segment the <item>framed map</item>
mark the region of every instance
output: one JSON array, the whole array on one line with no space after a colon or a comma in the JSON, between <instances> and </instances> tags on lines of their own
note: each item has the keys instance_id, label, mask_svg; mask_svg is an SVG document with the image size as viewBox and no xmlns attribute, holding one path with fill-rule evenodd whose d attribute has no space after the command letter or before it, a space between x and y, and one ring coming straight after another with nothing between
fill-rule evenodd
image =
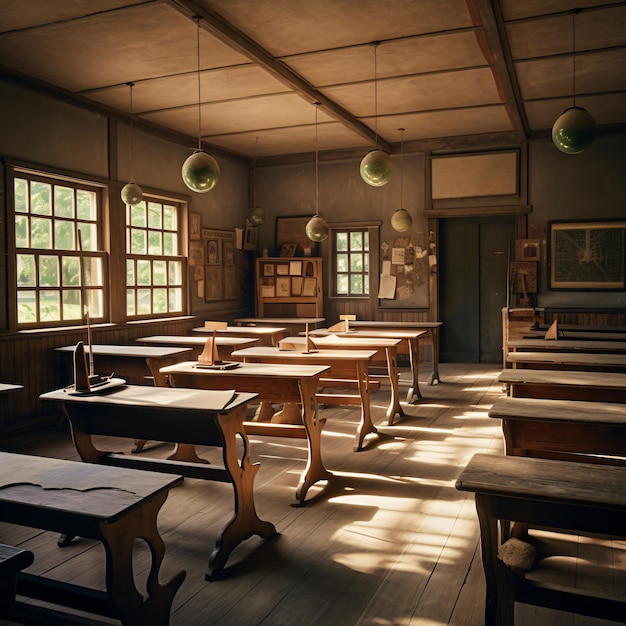
<instances>
[{"instance_id":1,"label":"framed map","mask_svg":"<svg viewBox=\"0 0 626 626\"><path fill-rule=\"evenodd\" d=\"M594 222L549 222L549 272L551 289L585 289L602 290L625 289L625 258L624 254L626 225L626 221L596 221Z\"/></svg>"}]
</instances>

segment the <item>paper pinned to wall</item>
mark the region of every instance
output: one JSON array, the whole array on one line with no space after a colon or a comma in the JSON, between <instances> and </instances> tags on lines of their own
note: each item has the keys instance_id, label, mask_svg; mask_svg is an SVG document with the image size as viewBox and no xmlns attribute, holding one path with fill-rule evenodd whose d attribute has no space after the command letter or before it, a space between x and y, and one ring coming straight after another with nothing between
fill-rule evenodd
<instances>
[{"instance_id":1,"label":"paper pinned to wall","mask_svg":"<svg viewBox=\"0 0 626 626\"><path fill-rule=\"evenodd\" d=\"M378 299L394 299L395 295L396 285L396 276L389 274L381 274L380 277Z\"/></svg>"}]
</instances>

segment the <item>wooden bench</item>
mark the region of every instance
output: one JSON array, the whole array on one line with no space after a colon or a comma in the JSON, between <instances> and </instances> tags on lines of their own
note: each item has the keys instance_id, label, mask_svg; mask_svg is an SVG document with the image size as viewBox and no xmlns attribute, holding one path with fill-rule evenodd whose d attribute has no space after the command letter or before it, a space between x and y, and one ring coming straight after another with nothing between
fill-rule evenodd
<instances>
[{"instance_id":1,"label":"wooden bench","mask_svg":"<svg viewBox=\"0 0 626 626\"><path fill-rule=\"evenodd\" d=\"M31 551L18 548L4 544L0 544L0 616L6 613L9 608L14 604L16 595L17 575L20 571L26 568L32 564L34 559L34 555Z\"/></svg>"},{"instance_id":2,"label":"wooden bench","mask_svg":"<svg viewBox=\"0 0 626 626\"><path fill-rule=\"evenodd\" d=\"M182 477L159 473L107 467L57 459L0 452L0 521L101 541L105 549L106 591L101 591L27 573L17 574L17 593L22 596L120 620L126 625L167 625L174 596L185 578L185 571L180 571L165 584L159 583L159 570L166 551L157 527L157 515L167 497L170 488L182 481ZM152 562L145 584L146 599L136 588L133 574L132 557L135 539L142 539L149 545ZM17 601L8 616L26 611L29 615L41 611L45 615L47 608Z\"/></svg>"},{"instance_id":3,"label":"wooden bench","mask_svg":"<svg viewBox=\"0 0 626 626\"><path fill-rule=\"evenodd\" d=\"M511 364L514 369L528 368L533 369L549 369L583 371L626 372L626 354L604 354L565 352L543 352L521 351L519 352L510 352L507 357L507 365Z\"/></svg>"},{"instance_id":4,"label":"wooden bench","mask_svg":"<svg viewBox=\"0 0 626 626\"><path fill-rule=\"evenodd\" d=\"M576 400L600 402L626 403L626 373L613 373L578 371L520 369L505 369L498 375L498 381L507 386L510 396L515 397Z\"/></svg>"},{"instance_id":5,"label":"wooden bench","mask_svg":"<svg viewBox=\"0 0 626 626\"><path fill-rule=\"evenodd\" d=\"M591 533L607 536L626 537L626 468L606 465L593 465L557 460L481 454L476 454L456 481L456 489L474 493L480 528L482 559L486 583L485 625L490 626L508 626L514 624L514 601L518 602L622 622L626 613L626 596L601 593L580 584L584 579L585 565L580 560L576 587L547 582L539 577L539 568L524 575L507 567L498 557L498 550L504 537L498 532L499 523L520 522L525 525L548 528L559 533Z\"/></svg>"},{"instance_id":6,"label":"wooden bench","mask_svg":"<svg viewBox=\"0 0 626 626\"><path fill-rule=\"evenodd\" d=\"M527 456L626 466L626 407L622 404L562 400L502 397L495 402L488 414L490 418L501 419L507 455Z\"/></svg>"}]
</instances>

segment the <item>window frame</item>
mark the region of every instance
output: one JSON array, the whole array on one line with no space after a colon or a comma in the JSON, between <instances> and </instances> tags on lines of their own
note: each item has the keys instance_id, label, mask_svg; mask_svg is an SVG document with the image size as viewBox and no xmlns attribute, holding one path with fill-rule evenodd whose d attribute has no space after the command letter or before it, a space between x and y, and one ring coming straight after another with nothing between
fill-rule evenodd
<instances>
[{"instance_id":1,"label":"window frame","mask_svg":"<svg viewBox=\"0 0 626 626\"><path fill-rule=\"evenodd\" d=\"M159 196L145 193L142 203L145 207L146 219L145 226L132 225L132 212L136 207L124 205L124 304L125 318L129 321L137 321L187 315L189 310L187 256L183 253L186 249L186 241L187 203L181 199L165 196ZM174 207L176 214L176 229L166 229L162 220L160 228L150 227L149 220L150 204L159 204L162 210L167 206ZM149 253L149 232L175 233L177 254L167 255L163 253L163 236L161 240L161 254ZM171 287L180 290L180 299L181 309L174 311L170 309L170 295L166 293L167 311L154 313L155 289L165 289L167 293ZM130 250L133 229L146 231L146 253L140 253ZM146 261L150 263L150 284L142 285L137 285L137 263L141 261ZM137 313L138 307L138 291L144 289L149 291L151 311L147 313ZM154 278L153 267L156 262L165 262L167 266L166 273L166 284L154 284ZM180 284L169 284L169 263L180 263L179 273L180 279ZM129 290L134 290L134 312L130 313L128 307ZM135 283L129 284L128 279L129 275L128 268L129 262L133 262Z\"/></svg>"},{"instance_id":2,"label":"window frame","mask_svg":"<svg viewBox=\"0 0 626 626\"><path fill-rule=\"evenodd\" d=\"M106 233L103 224L105 209L106 186L100 181L88 180L75 176L45 171L29 166L6 163L7 212L11 226L7 230L8 254L8 276L12 277L16 288L8 290L7 299L9 329L14 329L18 331L80 326L85 325L86 313L83 308L83 294L90 300L90 293L96 291L102 295L102 315L93 316L90 310L90 321L101 323L108 319L110 298L108 274L108 256L105 246ZM55 215L53 209L50 215L40 215L29 210L26 214L31 220L33 215L52 221L51 236L54 245L54 220L72 223L74 228L74 248L38 247L23 247L17 245L16 227L17 217L25 214L16 210L16 200L15 189L16 180L27 180L29 190L33 182L51 185L51 207L54 208L54 187L63 187L87 191L95 196L95 219L80 219L76 211L72 217ZM31 255L35 256L35 266L39 266L37 260L43 256L57 257L59 274L57 285L42 285L38 279L33 287L18 288L18 254ZM18 292L34 290L37 294L36 303L40 303L40 294L45 291L57 291L59 295L59 319L47 321L41 319L40 306L36 307L36 321L19 322ZM62 272L64 258L78 257L80 265L79 274L81 278L79 285L63 285ZM79 251L78 232L80 223L92 223L96 229L95 250ZM101 282L95 286L82 285L82 279L85 274L84 261L91 258L99 259L101 271ZM63 317L63 292L78 291L81 309L79 317Z\"/></svg>"},{"instance_id":3,"label":"window frame","mask_svg":"<svg viewBox=\"0 0 626 626\"><path fill-rule=\"evenodd\" d=\"M329 224L329 236L325 246L328 262L327 298L334 300L344 300L353 301L358 300L371 302L377 299L378 287L378 269L379 257L378 253L381 221L369 222L346 222ZM342 232L356 232L354 231L367 232L369 236L369 264L367 276L369 277L369 293L357 294L338 294L336 286L337 268L336 241L336 234Z\"/></svg>"}]
</instances>

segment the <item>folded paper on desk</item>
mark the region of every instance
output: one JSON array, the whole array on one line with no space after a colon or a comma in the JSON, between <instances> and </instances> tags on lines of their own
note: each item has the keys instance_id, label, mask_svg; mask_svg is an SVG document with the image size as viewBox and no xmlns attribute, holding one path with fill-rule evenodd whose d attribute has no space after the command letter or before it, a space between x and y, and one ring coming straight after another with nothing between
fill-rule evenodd
<instances>
[{"instance_id":1,"label":"folded paper on desk","mask_svg":"<svg viewBox=\"0 0 626 626\"><path fill-rule=\"evenodd\" d=\"M278 346L279 351L294 351L302 353L307 353L316 351L309 337L304 336L302 337L287 337L280 340L279 339Z\"/></svg>"},{"instance_id":2,"label":"folded paper on desk","mask_svg":"<svg viewBox=\"0 0 626 626\"><path fill-rule=\"evenodd\" d=\"M240 362L226 361L219 361L219 360L212 363L208 363L198 362L192 366L199 369L218 370L228 370L236 368L240 366Z\"/></svg>"}]
</instances>

